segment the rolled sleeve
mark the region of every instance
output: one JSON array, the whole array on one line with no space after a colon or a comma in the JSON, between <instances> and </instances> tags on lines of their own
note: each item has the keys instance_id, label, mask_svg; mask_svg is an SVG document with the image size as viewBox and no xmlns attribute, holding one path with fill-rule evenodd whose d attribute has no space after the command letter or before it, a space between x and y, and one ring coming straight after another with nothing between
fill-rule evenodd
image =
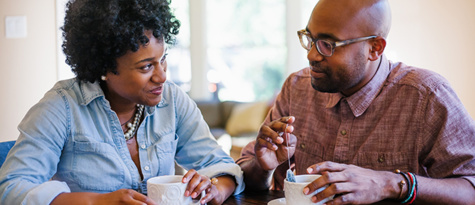
<instances>
[{"instance_id":1,"label":"rolled sleeve","mask_svg":"<svg viewBox=\"0 0 475 205\"><path fill-rule=\"evenodd\" d=\"M50 204L53 200L55 198L60 194L63 193L68 193L70 192L70 188L68 186L65 182L55 181L48 181L36 187L30 191L28 193L24 199L21 204L24 205L48 204Z\"/></svg>"},{"instance_id":2,"label":"rolled sleeve","mask_svg":"<svg viewBox=\"0 0 475 205\"><path fill-rule=\"evenodd\" d=\"M243 173L241 169L237 164L231 163L218 163L198 170L198 173L210 177L210 178L225 175L229 175L234 177L237 185L235 191L234 190L234 195L236 195L240 193L244 190L245 186L243 180Z\"/></svg>"},{"instance_id":3,"label":"rolled sleeve","mask_svg":"<svg viewBox=\"0 0 475 205\"><path fill-rule=\"evenodd\" d=\"M465 177L461 177L467 180L471 183L475 190L475 176L463 176Z\"/></svg>"}]
</instances>

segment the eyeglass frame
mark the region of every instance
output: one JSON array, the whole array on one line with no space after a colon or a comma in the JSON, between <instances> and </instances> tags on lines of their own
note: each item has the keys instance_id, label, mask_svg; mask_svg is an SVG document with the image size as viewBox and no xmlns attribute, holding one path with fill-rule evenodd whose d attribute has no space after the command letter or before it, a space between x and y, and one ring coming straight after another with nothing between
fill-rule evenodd
<instances>
[{"instance_id":1,"label":"eyeglass frame","mask_svg":"<svg viewBox=\"0 0 475 205\"><path fill-rule=\"evenodd\" d=\"M374 35L368 36L351 39L340 41L335 41L322 39L316 38L317 39L312 38L310 34L306 29L302 29L302 30L297 31L298 37L299 35L299 40L302 47L309 52L314 45L319 54L326 57L331 57L333 54L336 47L347 45L354 43L363 41L376 38L378 36ZM326 55L321 52L319 47L317 43L316 42L318 41L323 41L331 45L331 51L330 55ZM310 49L306 44L305 46L302 39L303 35L308 36L311 40L311 45Z\"/></svg>"}]
</instances>

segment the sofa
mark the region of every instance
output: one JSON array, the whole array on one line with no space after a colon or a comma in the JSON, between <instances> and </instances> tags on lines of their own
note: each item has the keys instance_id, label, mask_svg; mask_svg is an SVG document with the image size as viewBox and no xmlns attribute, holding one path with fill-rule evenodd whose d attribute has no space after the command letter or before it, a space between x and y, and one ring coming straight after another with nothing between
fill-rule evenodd
<instances>
[{"instance_id":1,"label":"sofa","mask_svg":"<svg viewBox=\"0 0 475 205\"><path fill-rule=\"evenodd\" d=\"M256 138L259 129L270 107L268 101L251 102L221 101L198 101L196 103L209 127L211 132L223 149L235 159L238 157L241 150L245 145Z\"/></svg>"}]
</instances>

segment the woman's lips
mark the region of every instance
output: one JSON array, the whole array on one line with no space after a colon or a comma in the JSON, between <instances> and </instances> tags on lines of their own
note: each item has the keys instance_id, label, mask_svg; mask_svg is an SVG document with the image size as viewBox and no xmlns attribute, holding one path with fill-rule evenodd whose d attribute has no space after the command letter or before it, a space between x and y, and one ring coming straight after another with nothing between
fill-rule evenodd
<instances>
[{"instance_id":1,"label":"woman's lips","mask_svg":"<svg viewBox=\"0 0 475 205\"><path fill-rule=\"evenodd\" d=\"M158 87L158 88L153 89L149 92L155 95L160 95L161 94L163 90L162 87Z\"/></svg>"}]
</instances>

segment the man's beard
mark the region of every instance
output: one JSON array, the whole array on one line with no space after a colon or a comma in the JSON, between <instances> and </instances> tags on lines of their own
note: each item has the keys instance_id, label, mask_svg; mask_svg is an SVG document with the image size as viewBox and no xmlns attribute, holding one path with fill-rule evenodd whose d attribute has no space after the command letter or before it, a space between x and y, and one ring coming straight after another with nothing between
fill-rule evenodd
<instances>
[{"instance_id":1,"label":"man's beard","mask_svg":"<svg viewBox=\"0 0 475 205\"><path fill-rule=\"evenodd\" d=\"M350 65L346 65L346 67L337 67L336 69L332 69L328 67L324 67L318 62L310 62L311 67L317 68L318 71L325 73L326 77L317 79L311 77L311 84L314 89L321 92L334 93L341 92L351 88L357 85L364 78L365 66L365 59L361 52L355 57ZM340 72L344 70L346 72Z\"/></svg>"}]
</instances>

